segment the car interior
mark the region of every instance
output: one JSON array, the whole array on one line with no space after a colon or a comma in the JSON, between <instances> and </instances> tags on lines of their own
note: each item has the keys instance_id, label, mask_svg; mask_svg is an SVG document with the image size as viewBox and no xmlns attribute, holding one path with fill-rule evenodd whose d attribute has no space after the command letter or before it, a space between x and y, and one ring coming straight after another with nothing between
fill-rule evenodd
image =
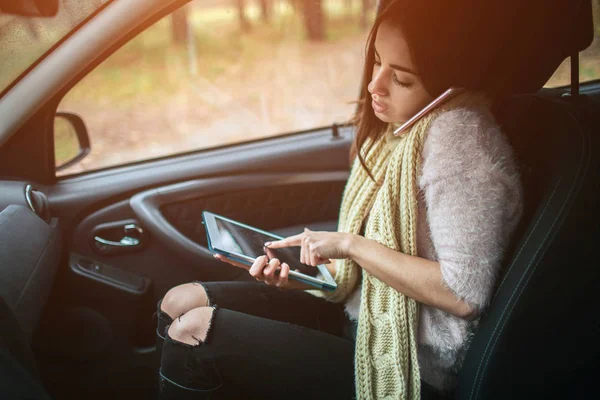
<instances>
[{"instance_id":1,"label":"car interior","mask_svg":"<svg viewBox=\"0 0 600 400\"><path fill-rule=\"evenodd\" d=\"M307 227L316 230L336 230L340 201L349 170L349 151L353 138L352 125L333 126L183 154L59 178L55 174L53 122L61 98L94 67L154 21L183 5L185 1L108 1L0 97L0 372L0 399L154 398L156 389L155 313L157 301L173 286L190 281L248 280L246 272L216 261L208 249L201 215L204 209L286 237ZM498 47L505 61L489 71L499 76L499 84L511 86L513 95L494 106L495 117L516 151L525 193L525 213L506 254L495 295L473 338L459 377L455 399L591 398L600 368L600 266L595 251L600 242L600 80L579 85L578 55L593 39L592 3L588 0L562 0L549 3L508 0L489 7L488 24L513 23L503 29L513 39L510 47ZM571 86L550 89L542 87L563 60L571 59ZM101 20L131 28L107 33L105 38L91 41ZM63 63L59 71L51 69L61 51L80 49L82 56ZM81 144L86 144L85 124L76 116L71 116ZM0 11L26 14L24 10L6 8L1 1ZM49 6L37 12L51 15L57 11Z\"/></svg>"}]
</instances>

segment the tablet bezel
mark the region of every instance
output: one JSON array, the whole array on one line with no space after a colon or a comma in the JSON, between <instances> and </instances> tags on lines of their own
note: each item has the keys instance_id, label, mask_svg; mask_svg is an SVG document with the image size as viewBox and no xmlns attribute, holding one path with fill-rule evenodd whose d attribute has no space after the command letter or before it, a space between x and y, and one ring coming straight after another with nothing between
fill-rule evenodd
<instances>
[{"instance_id":1,"label":"tablet bezel","mask_svg":"<svg viewBox=\"0 0 600 400\"><path fill-rule=\"evenodd\" d=\"M219 232L214 218L218 218L241 227L252 230L267 236L271 237L275 240L279 240L284 239L284 237L251 226L208 211L203 211L202 217L206 230L208 247L211 252L221 254L235 261L251 266L254 262L254 258L243 254L228 251L223 249L218 242ZM323 290L333 291L337 288L337 284L324 264L316 266L324 279L324 280L296 271L290 270L289 275L294 279Z\"/></svg>"}]
</instances>

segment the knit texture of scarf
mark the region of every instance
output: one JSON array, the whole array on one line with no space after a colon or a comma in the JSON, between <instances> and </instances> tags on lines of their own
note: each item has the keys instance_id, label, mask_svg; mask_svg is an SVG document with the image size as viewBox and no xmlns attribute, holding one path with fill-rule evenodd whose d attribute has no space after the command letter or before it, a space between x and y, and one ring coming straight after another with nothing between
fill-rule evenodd
<instances>
[{"instance_id":1,"label":"knit texture of scarf","mask_svg":"<svg viewBox=\"0 0 600 400\"><path fill-rule=\"evenodd\" d=\"M376 241L389 248L417 257L416 227L418 207L417 198L417 180L420 173L422 148L431 121L440 114L451 109L480 105L487 100L480 94L464 92L419 120L410 130L398 138L393 138L390 131L374 142L365 159L375 180L371 179L358 160L354 161L343 197L340 213L338 231L359 234L366 219L365 237ZM365 271L362 271L361 302L355 352L355 378L357 399L420 399L420 377L417 353L418 302L405 296ZM334 302L343 302L354 289L361 274L360 266L351 259L337 260L336 280L338 287L335 292L328 293L320 291L312 293Z\"/></svg>"}]
</instances>

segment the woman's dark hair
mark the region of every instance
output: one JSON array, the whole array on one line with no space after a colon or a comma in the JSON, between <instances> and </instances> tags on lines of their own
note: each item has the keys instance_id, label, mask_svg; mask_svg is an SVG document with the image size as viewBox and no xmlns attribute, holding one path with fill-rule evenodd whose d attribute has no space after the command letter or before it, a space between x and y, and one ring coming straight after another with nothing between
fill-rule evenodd
<instances>
[{"instance_id":1,"label":"woman's dark hair","mask_svg":"<svg viewBox=\"0 0 600 400\"><path fill-rule=\"evenodd\" d=\"M370 95L368 91L368 86L372 78L375 57L374 50L374 44L376 33L381 21L376 21L369 34L365 51L365 62L360 92L357 109L352 122L356 128L355 133L355 138L351 147L350 156L352 161L358 156L359 161L368 173L371 179L375 180L368 167L364 158L369 151L370 147L363 149L364 143L369 139L374 139L380 136L387 129L387 124L375 116L370 100Z\"/></svg>"},{"instance_id":2,"label":"woman's dark hair","mask_svg":"<svg viewBox=\"0 0 600 400\"><path fill-rule=\"evenodd\" d=\"M451 86L483 91L494 96L493 89L485 86L485 73L490 59L485 57L491 52L483 45L485 40L476 34L486 32L485 22L476 17L476 8L479 0L450 1L446 0L400 0L382 1L383 6L377 17L369 34L365 50L365 62L357 110L352 121L356 128L355 138L351 151L351 160L358 156L360 162L373 179L364 157L370 152L371 146L362 147L371 138L371 142L384 133L389 125L377 118L373 111L367 87L372 78L374 63L374 44L378 28L384 21L401 29L408 46L417 73L426 90L432 97L436 97Z\"/></svg>"}]
</instances>

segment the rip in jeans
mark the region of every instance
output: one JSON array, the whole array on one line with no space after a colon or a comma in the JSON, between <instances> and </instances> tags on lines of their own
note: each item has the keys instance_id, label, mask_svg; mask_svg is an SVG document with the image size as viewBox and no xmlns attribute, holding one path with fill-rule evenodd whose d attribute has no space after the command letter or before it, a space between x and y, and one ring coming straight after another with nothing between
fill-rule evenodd
<instances>
[{"instance_id":1,"label":"rip in jeans","mask_svg":"<svg viewBox=\"0 0 600 400\"><path fill-rule=\"evenodd\" d=\"M217 305L214 305L209 307L213 310L212 311L211 316L208 322L208 326L206 330L206 334L204 340L200 339L200 338L190 334L190 336L198 343L194 344L185 343L171 337L168 333L168 326L166 331L168 336L172 340L174 344L179 345L191 347L196 347L207 343L210 335L212 331L213 322L216 317L218 308ZM187 314L182 314L184 315L179 316L177 320L181 322L181 318Z\"/></svg>"},{"instance_id":2,"label":"rip in jeans","mask_svg":"<svg viewBox=\"0 0 600 400\"><path fill-rule=\"evenodd\" d=\"M193 280L192 285L197 286L201 286L204 290L205 294L207 298L207 302L206 306L210 306L209 307L213 305L210 294L207 288L202 281L194 281Z\"/></svg>"}]
</instances>

